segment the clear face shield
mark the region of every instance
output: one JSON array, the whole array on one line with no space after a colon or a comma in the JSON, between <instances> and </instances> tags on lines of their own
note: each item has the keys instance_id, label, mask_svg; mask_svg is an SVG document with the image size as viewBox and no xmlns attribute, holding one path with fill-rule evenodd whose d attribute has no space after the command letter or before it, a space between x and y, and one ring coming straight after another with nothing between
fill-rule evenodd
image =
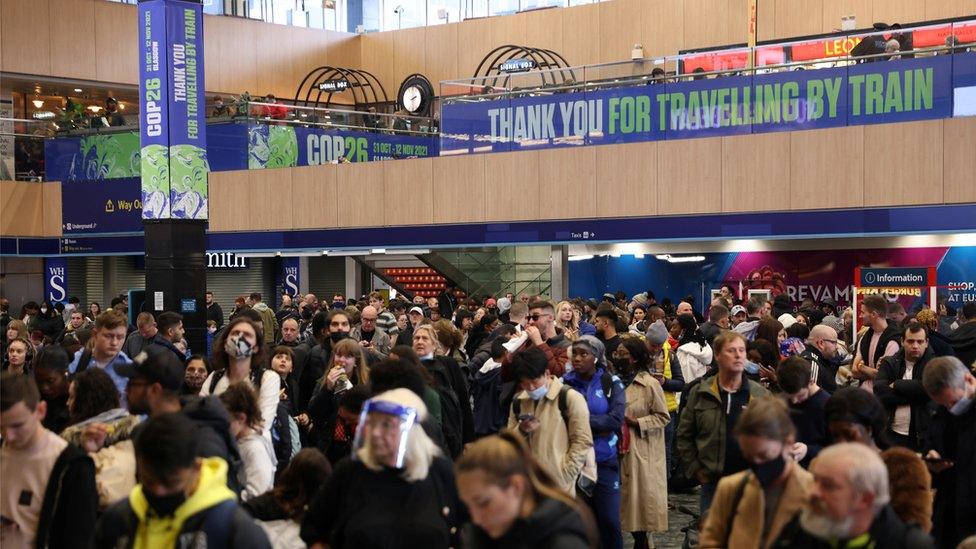
<instances>
[{"instance_id":1,"label":"clear face shield","mask_svg":"<svg viewBox=\"0 0 976 549\"><path fill-rule=\"evenodd\" d=\"M417 411L413 408L385 401L368 400L363 406L353 443L353 459L361 459L364 452L374 461L382 466L394 468L403 468L407 445L411 430L417 419Z\"/></svg>"}]
</instances>

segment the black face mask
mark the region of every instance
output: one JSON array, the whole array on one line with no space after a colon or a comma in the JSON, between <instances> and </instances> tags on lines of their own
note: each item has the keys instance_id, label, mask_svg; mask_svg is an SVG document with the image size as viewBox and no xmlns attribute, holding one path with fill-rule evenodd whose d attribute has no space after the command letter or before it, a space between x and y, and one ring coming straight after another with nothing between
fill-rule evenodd
<instances>
[{"instance_id":1,"label":"black face mask","mask_svg":"<svg viewBox=\"0 0 976 549\"><path fill-rule=\"evenodd\" d=\"M750 468L755 475L757 479L763 487L767 487L780 477L785 469L786 465L786 460L781 454L774 459L760 464L753 464Z\"/></svg>"},{"instance_id":2,"label":"black face mask","mask_svg":"<svg viewBox=\"0 0 976 549\"><path fill-rule=\"evenodd\" d=\"M628 359L614 358L612 360L614 371L619 377L630 379L634 377L632 365Z\"/></svg>"},{"instance_id":3,"label":"black face mask","mask_svg":"<svg viewBox=\"0 0 976 549\"><path fill-rule=\"evenodd\" d=\"M143 494L146 499L149 506L157 515L161 517L172 516L181 505L185 502L187 498L186 494L182 491L166 496L157 496L149 493L143 488Z\"/></svg>"},{"instance_id":4,"label":"black face mask","mask_svg":"<svg viewBox=\"0 0 976 549\"><path fill-rule=\"evenodd\" d=\"M332 343L337 343L349 337L349 332L331 332L330 335L330 339Z\"/></svg>"}]
</instances>

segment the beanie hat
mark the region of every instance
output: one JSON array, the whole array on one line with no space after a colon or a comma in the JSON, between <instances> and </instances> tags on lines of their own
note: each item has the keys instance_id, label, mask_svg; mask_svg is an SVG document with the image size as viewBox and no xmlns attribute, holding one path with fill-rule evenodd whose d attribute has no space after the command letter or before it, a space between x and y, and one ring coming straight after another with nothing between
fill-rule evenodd
<instances>
[{"instance_id":1,"label":"beanie hat","mask_svg":"<svg viewBox=\"0 0 976 549\"><path fill-rule=\"evenodd\" d=\"M669 332L661 320L657 320L648 327L646 333L646 338L649 343L656 345L661 345L668 340Z\"/></svg>"},{"instance_id":2,"label":"beanie hat","mask_svg":"<svg viewBox=\"0 0 976 549\"><path fill-rule=\"evenodd\" d=\"M594 336L590 335L582 335L572 344L573 347L580 346L587 347L590 353L596 357L598 365L606 366L605 346L601 341Z\"/></svg>"},{"instance_id":3,"label":"beanie hat","mask_svg":"<svg viewBox=\"0 0 976 549\"><path fill-rule=\"evenodd\" d=\"M636 304L642 306L648 304L648 297L646 293L639 293L632 298L632 301Z\"/></svg>"},{"instance_id":4,"label":"beanie hat","mask_svg":"<svg viewBox=\"0 0 976 549\"><path fill-rule=\"evenodd\" d=\"M497 307L500 313L503 313L507 311L511 308L511 301L508 297L504 297L497 300Z\"/></svg>"},{"instance_id":5,"label":"beanie hat","mask_svg":"<svg viewBox=\"0 0 976 549\"><path fill-rule=\"evenodd\" d=\"M784 329L788 328L797 322L795 317L788 313L784 313L779 316L777 320L783 325Z\"/></svg>"}]
</instances>

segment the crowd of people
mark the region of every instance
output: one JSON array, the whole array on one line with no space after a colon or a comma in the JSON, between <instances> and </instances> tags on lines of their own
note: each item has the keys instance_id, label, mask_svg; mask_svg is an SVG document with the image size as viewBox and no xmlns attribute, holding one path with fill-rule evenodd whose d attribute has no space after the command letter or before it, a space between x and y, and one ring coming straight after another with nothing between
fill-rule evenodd
<instances>
[{"instance_id":1,"label":"crowd of people","mask_svg":"<svg viewBox=\"0 0 976 549\"><path fill-rule=\"evenodd\" d=\"M103 311L99 304L28 302L16 317L1 299L4 374L0 386L0 506L4 547L498 547L621 548L628 537L638 549L652 547L669 526L670 494L697 493L699 504L685 533L688 547L963 547L976 542L976 302L911 310L876 293L860 300L856 333L851 312L832 301L792 303L787 296L742 300L727 286L699 308L691 297L658 302L652 291L555 302L525 294L472 298L451 289L437 297L388 300L378 291L356 298L283 295L276 310L257 292L238 298L228 316L207 292L207 348L188 349L182 317L175 312L139 313L130 326L122 295Z\"/></svg>"}]
</instances>

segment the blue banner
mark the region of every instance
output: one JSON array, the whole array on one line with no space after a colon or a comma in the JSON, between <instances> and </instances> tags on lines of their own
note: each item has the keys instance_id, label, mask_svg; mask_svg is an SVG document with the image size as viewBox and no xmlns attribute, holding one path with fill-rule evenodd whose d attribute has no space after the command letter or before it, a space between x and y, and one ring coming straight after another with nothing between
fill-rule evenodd
<instances>
[{"instance_id":1,"label":"blue banner","mask_svg":"<svg viewBox=\"0 0 976 549\"><path fill-rule=\"evenodd\" d=\"M534 92L497 100L457 99L442 107L441 154L489 152L721 136L943 118L952 117L954 86L972 86L976 77L976 62L968 62L972 53L858 64L848 67L785 72L619 87L595 85L585 91L540 95Z\"/></svg>"},{"instance_id":2,"label":"blue banner","mask_svg":"<svg viewBox=\"0 0 976 549\"><path fill-rule=\"evenodd\" d=\"M64 235L134 232L143 232L140 179L132 177L102 181L66 181L61 184L62 204L62 227Z\"/></svg>"},{"instance_id":3,"label":"blue banner","mask_svg":"<svg viewBox=\"0 0 976 549\"><path fill-rule=\"evenodd\" d=\"M207 219L208 205L206 138L204 80L203 29L201 3L181 0L149 0L139 3L140 71L140 108L141 180L144 219Z\"/></svg>"},{"instance_id":4,"label":"blue banner","mask_svg":"<svg viewBox=\"0 0 976 549\"><path fill-rule=\"evenodd\" d=\"M277 306L281 307L281 296L286 293L293 298L299 294L300 280L300 258L296 257L284 257L280 259L280 264L276 278L276 288L277 292L276 301Z\"/></svg>"},{"instance_id":5,"label":"blue banner","mask_svg":"<svg viewBox=\"0 0 976 549\"><path fill-rule=\"evenodd\" d=\"M67 261L65 258L44 258L44 292L45 300L52 304L59 302L66 302L68 298L66 291L68 286Z\"/></svg>"},{"instance_id":6,"label":"blue banner","mask_svg":"<svg viewBox=\"0 0 976 549\"><path fill-rule=\"evenodd\" d=\"M438 156L438 141L437 136L400 135L366 132L339 131L320 128L253 124L248 127L248 169L258 169L318 165L336 162L343 158L352 163L413 157Z\"/></svg>"}]
</instances>

